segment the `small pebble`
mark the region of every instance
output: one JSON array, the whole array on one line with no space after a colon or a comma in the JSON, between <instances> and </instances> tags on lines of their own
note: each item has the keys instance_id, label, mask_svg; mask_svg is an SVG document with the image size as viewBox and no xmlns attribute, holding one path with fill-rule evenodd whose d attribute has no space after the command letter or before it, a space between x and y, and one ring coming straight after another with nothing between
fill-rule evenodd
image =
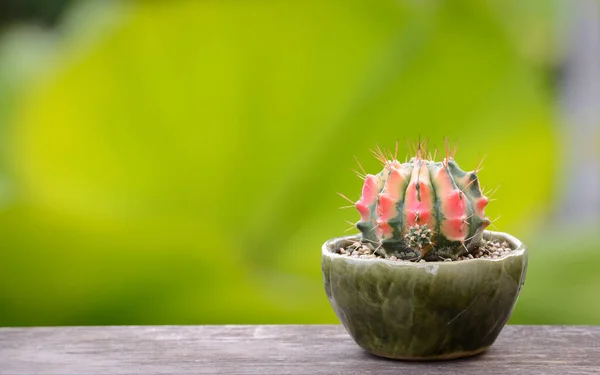
<instances>
[{"instance_id":1,"label":"small pebble","mask_svg":"<svg viewBox=\"0 0 600 375\"><path fill-rule=\"evenodd\" d=\"M497 259L509 254L512 250L506 240L501 243L496 241L484 240L475 253L471 253L461 256L456 259L448 258L443 258L439 260L446 262L481 258L484 259ZM373 246L359 242L354 242L347 246L339 249L339 254L349 257L364 259L381 259L386 257L376 253ZM394 261L418 262L423 263L427 262L423 259L418 260L405 260L399 259L395 256L391 256L387 259Z\"/></svg>"}]
</instances>

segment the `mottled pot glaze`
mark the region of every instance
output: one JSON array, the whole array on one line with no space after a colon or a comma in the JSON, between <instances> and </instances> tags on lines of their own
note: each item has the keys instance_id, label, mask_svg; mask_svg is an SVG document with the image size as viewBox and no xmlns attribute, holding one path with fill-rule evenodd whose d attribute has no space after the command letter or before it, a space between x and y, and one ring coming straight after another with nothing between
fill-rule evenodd
<instances>
[{"instance_id":1,"label":"mottled pot glaze","mask_svg":"<svg viewBox=\"0 0 600 375\"><path fill-rule=\"evenodd\" d=\"M338 317L357 344L374 355L395 359L412 360L435 360L456 358L474 355L483 352L492 345L509 318L524 282L527 264L527 250L521 242L508 234L486 231L483 238L507 241L514 250L507 256L494 259L474 259L450 262L428 262L424 263L402 262L380 259L359 259L335 254L335 250L359 239L356 235L328 240L322 247L322 268L326 293Z\"/></svg>"}]
</instances>

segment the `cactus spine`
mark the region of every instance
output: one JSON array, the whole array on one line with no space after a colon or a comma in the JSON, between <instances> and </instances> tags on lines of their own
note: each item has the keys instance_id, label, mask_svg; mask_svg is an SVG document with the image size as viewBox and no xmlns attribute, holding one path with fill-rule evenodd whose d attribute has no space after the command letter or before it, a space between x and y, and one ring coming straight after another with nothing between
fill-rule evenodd
<instances>
[{"instance_id":1,"label":"cactus spine","mask_svg":"<svg viewBox=\"0 0 600 375\"><path fill-rule=\"evenodd\" d=\"M491 223L483 211L489 200L481 192L476 171L464 172L449 154L439 163L422 157L423 153L420 146L415 156L407 162L401 163L394 159L389 161L380 150L377 155L384 165L384 169L376 175L366 174L361 199L354 204L362 217L356 226L362 234L362 241L373 245L379 253L387 257L393 256L409 260L423 259L428 260L455 259L472 251L480 244L484 229Z\"/></svg>"}]
</instances>

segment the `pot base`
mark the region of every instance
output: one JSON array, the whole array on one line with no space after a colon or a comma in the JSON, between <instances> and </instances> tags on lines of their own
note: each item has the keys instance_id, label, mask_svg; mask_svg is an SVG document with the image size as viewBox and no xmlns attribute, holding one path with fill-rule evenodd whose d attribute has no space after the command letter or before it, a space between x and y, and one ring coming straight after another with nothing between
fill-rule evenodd
<instances>
[{"instance_id":1,"label":"pot base","mask_svg":"<svg viewBox=\"0 0 600 375\"><path fill-rule=\"evenodd\" d=\"M392 356L370 352L365 350L368 354L379 357L392 360L411 361L417 362L432 361L440 361L451 360L469 357L476 356L482 354L490 348L488 347L478 349L469 351L464 351L449 353L442 355L438 355L419 357Z\"/></svg>"}]
</instances>

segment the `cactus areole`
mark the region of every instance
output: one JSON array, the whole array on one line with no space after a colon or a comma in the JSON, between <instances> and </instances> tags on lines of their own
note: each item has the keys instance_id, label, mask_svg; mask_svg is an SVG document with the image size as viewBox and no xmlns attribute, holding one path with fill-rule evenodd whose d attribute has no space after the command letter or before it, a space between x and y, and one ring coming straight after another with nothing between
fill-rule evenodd
<instances>
[{"instance_id":1,"label":"cactus areole","mask_svg":"<svg viewBox=\"0 0 600 375\"><path fill-rule=\"evenodd\" d=\"M462 255L473 252L481 242L484 229L490 224L490 220L485 216L484 209L489 199L482 194L476 171L464 172L449 154L443 161L436 162L422 157L418 151L416 156L404 163L383 158L384 169L376 175L366 174L361 197L355 205L362 218L356 225L362 234L362 242L371 244L382 255L386 257L394 256L406 260L415 260L424 259L430 261L448 259L455 259Z\"/></svg>"}]
</instances>

